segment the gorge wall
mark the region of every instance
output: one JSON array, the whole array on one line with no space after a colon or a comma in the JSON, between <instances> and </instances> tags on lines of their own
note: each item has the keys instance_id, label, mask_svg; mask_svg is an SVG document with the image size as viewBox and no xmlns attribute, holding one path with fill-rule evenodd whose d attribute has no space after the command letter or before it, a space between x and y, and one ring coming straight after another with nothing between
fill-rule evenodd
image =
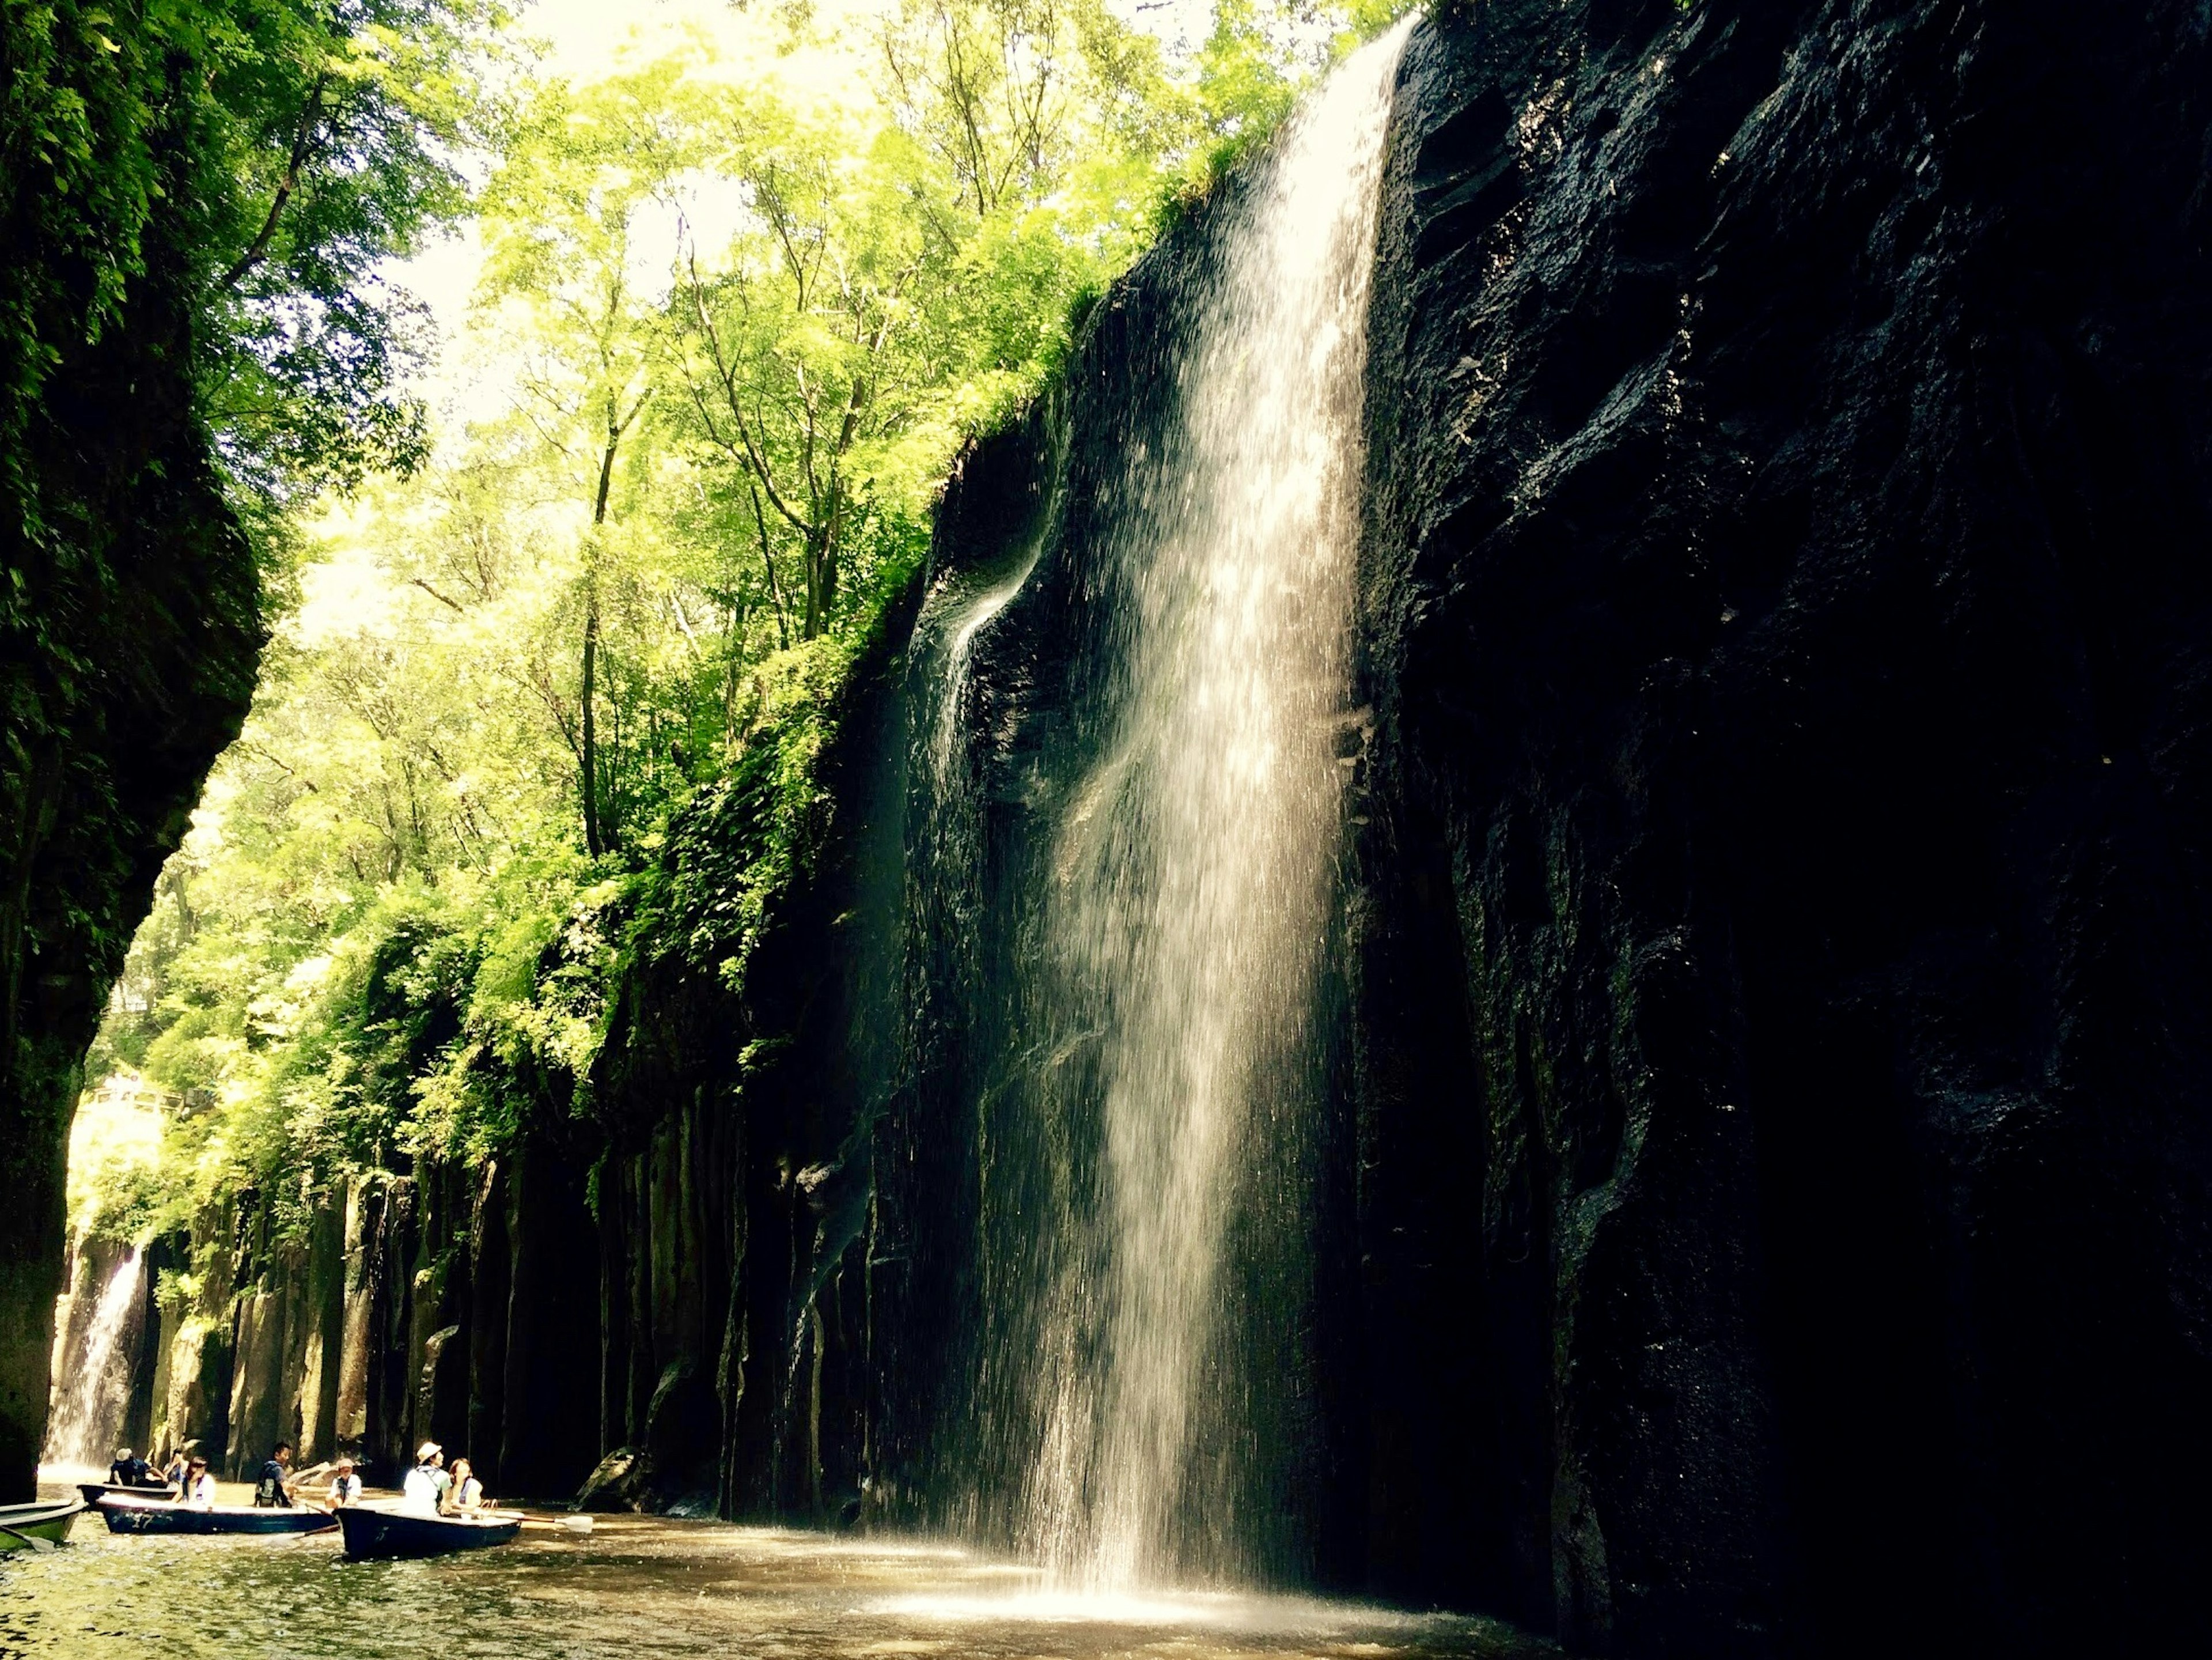
<instances>
[{"instance_id":1,"label":"gorge wall","mask_svg":"<svg viewBox=\"0 0 2212 1660\"><path fill-rule=\"evenodd\" d=\"M1353 692L1331 720L1346 819L1298 1162L1299 1252L1229 1243L1246 1353L1284 1358L1229 1425L1262 1493L1238 1567L1261 1578L1503 1614L1594 1654L2151 1653L2202 1639L2212 1462L2212 1122L2207 1096L2212 623L2201 555L2212 520L2212 12L2175 0L2101 20L2041 0L1750 4L1748 0L1484 0L1417 27L1396 73L1369 326ZM1023 1140L1021 1071L1086 1065L1081 1032L1046 1045L1021 977L1054 845L1041 826L1109 745L1091 701L1124 597L1105 579L1114 495L1169 435L1195 296L1217 282L1250 173L1230 179L1099 305L1060 386L965 458L943 498L931 573L870 651L842 712L811 858L730 977L738 886L768 786L741 775L678 819L594 1071L574 1099L552 1083L497 1162L367 1180L281 1237L251 1197L194 1230L200 1304L163 1309L153 1411L244 1465L276 1434L394 1461L425 1436L470 1452L499 1492L566 1492L604 1456L593 1501L1024 1537L1018 1459L988 1430L994 1307L1027 1225L1057 1203Z\"/></svg>"},{"instance_id":2,"label":"gorge wall","mask_svg":"<svg viewBox=\"0 0 2212 1660\"><path fill-rule=\"evenodd\" d=\"M0 388L0 1504L32 1497L46 1414L57 1295L64 1290L65 1155L84 1055L163 862L182 837L209 769L245 719L262 648L258 572L214 479L189 380L189 326L171 210L157 210L142 234L143 266L104 329L88 325L99 275L46 240L55 215L46 155L33 159L12 108L3 126L8 181L0 194L0 277L9 295Z\"/></svg>"},{"instance_id":3,"label":"gorge wall","mask_svg":"<svg viewBox=\"0 0 2212 1660\"><path fill-rule=\"evenodd\" d=\"M1502 1L1444 19L1407 60L1373 337L1363 669L1372 709L1353 933L1368 1419L1375 1583L1433 1594L1456 1572L1473 1598L1613 1652L2151 1651L2207 1629L2188 1588L2212 1538L2193 1495L2212 1471L2199 1401L2212 1381L2212 1117L2207 1115L2208 592L2203 561L2212 485L2212 56L2201 5L2087 14L2047 3L1519 6Z\"/></svg>"}]
</instances>

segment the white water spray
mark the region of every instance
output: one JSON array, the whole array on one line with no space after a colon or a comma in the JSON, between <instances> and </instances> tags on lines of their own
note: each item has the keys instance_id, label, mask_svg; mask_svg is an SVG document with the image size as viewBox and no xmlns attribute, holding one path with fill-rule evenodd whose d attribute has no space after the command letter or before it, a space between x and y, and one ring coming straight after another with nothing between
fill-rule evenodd
<instances>
[{"instance_id":1,"label":"white water spray","mask_svg":"<svg viewBox=\"0 0 2212 1660\"><path fill-rule=\"evenodd\" d=\"M1407 24L1347 59L1291 125L1219 235L1219 268L1200 292L1164 442L1130 447L1103 559L1127 600L1118 620L1110 736L1059 822L1031 998L1059 1067L1097 1113L1096 1157L1072 1158L1060 1184L1078 1243L1039 1240L1054 1262L1027 1352L992 1357L1034 1377L1031 1417L1042 1433L1028 1485L1025 1529L1060 1584L1097 1592L1202 1571L1237 1577L1263 1499L1242 1472L1255 1354L1237 1337L1252 1322L1225 1277L1237 1237L1269 1240L1287 1305L1266 1316L1295 1324L1310 1286L1292 1286L1304 1240L1300 1170L1319 1098L1316 1013L1342 832L1340 741L1348 716L1366 332L1383 138Z\"/></svg>"},{"instance_id":2,"label":"white water spray","mask_svg":"<svg viewBox=\"0 0 2212 1660\"><path fill-rule=\"evenodd\" d=\"M81 1357L75 1357L74 1369L58 1377L41 1462L105 1470L123 1425L130 1383L127 1343L137 1335L143 1303L144 1263L135 1245L118 1262L100 1295L86 1331Z\"/></svg>"}]
</instances>

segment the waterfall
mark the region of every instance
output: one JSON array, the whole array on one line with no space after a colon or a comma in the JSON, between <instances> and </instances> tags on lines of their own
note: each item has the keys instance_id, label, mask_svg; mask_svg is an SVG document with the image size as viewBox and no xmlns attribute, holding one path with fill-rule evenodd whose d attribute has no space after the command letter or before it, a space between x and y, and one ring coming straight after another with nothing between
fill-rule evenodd
<instances>
[{"instance_id":1,"label":"waterfall","mask_svg":"<svg viewBox=\"0 0 2212 1660\"><path fill-rule=\"evenodd\" d=\"M81 1347L72 1341L58 1372L42 1457L43 1463L105 1469L110 1462L128 1407L132 1341L137 1335L143 1300L144 1264L139 1250L134 1245L115 1263L83 1331Z\"/></svg>"},{"instance_id":2,"label":"waterfall","mask_svg":"<svg viewBox=\"0 0 2212 1660\"><path fill-rule=\"evenodd\" d=\"M927 842L911 877L938 957L931 1031L957 1005L970 1054L963 1059L976 1152L975 1268L963 1285L975 1324L961 1460L972 1468L969 1523L992 1514L1065 1585L1092 1591L1192 1577L1246 1579L1281 1569L1284 1495L1310 1381L1313 1171L1329 1037L1322 1012L1342 838L1366 328L1384 131L1407 23L1346 59L1218 210L1203 258L1175 283L1176 350L1157 411L1115 421L1076 522L1048 505L1041 546L936 607L938 686L915 743ZM1054 647L999 681L1006 698L1050 680L1066 705L1016 733L1006 710L983 711L965 681L994 634L1030 599L1023 586L1053 586ZM993 799L1015 804L994 847L979 776L997 769Z\"/></svg>"}]
</instances>

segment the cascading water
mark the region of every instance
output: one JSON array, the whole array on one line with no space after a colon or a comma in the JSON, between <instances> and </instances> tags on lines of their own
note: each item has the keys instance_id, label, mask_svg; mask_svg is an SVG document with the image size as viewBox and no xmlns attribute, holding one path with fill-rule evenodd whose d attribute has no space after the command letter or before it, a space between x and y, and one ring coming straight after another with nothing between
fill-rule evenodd
<instances>
[{"instance_id":1,"label":"cascading water","mask_svg":"<svg viewBox=\"0 0 2212 1660\"><path fill-rule=\"evenodd\" d=\"M133 1246L118 1261L100 1292L78 1348L65 1358L48 1424L42 1463L106 1468L125 1414L130 1379L126 1357L143 1313L144 1265L140 1251Z\"/></svg>"},{"instance_id":2,"label":"cascading water","mask_svg":"<svg viewBox=\"0 0 2212 1660\"><path fill-rule=\"evenodd\" d=\"M929 842L913 874L937 958L935 1009L966 1003L969 1044L994 1053L967 1071L977 1154L972 1372L967 1386L970 1514L1026 1543L1065 1584L1093 1590L1190 1576L1249 1578L1280 1566L1276 1535L1310 1344L1312 1168L1329 1038L1319 1013L1335 911L1347 729L1365 340L1382 143L1406 25L1348 58L1296 119L1212 229L1210 252L1177 290L1179 349L1157 412L1115 435L1115 462L1088 483L1082 528L1049 530L1013 575L940 606L935 711L917 734ZM1075 643L1004 678L1025 686L1052 678L1065 708L986 727L964 683L981 640L1036 566L1053 567L1053 629ZM1006 915L994 932L967 925L993 883ZM981 797L1015 803L996 852Z\"/></svg>"}]
</instances>

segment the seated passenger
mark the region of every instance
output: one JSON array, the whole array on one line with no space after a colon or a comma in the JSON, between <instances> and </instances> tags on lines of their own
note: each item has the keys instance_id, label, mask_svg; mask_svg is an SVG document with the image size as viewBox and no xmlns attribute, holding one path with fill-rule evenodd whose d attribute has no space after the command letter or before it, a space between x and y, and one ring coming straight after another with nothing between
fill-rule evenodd
<instances>
[{"instance_id":1,"label":"seated passenger","mask_svg":"<svg viewBox=\"0 0 2212 1660\"><path fill-rule=\"evenodd\" d=\"M418 1450L416 1463L407 1472L403 1483L402 1504L408 1509L434 1514L442 1508L445 1494L450 1486L450 1477L443 1468L443 1452L435 1442L424 1442Z\"/></svg>"},{"instance_id":2,"label":"seated passenger","mask_svg":"<svg viewBox=\"0 0 2212 1660\"><path fill-rule=\"evenodd\" d=\"M254 1503L256 1508L292 1507L294 1502L289 1482L289 1466L293 1450L289 1442L280 1440L261 1468L256 1482Z\"/></svg>"},{"instance_id":3,"label":"seated passenger","mask_svg":"<svg viewBox=\"0 0 2212 1660\"><path fill-rule=\"evenodd\" d=\"M355 1461L351 1457L341 1456L335 1463L328 1496L331 1505L335 1508L358 1504L362 1498L362 1484L356 1471Z\"/></svg>"},{"instance_id":4,"label":"seated passenger","mask_svg":"<svg viewBox=\"0 0 2212 1660\"><path fill-rule=\"evenodd\" d=\"M107 1481L110 1484L129 1487L141 1487L156 1484L156 1478L147 1460L135 1456L131 1448L119 1447L107 1473Z\"/></svg>"},{"instance_id":5,"label":"seated passenger","mask_svg":"<svg viewBox=\"0 0 2212 1660\"><path fill-rule=\"evenodd\" d=\"M456 1513L474 1514L483 1508L483 1483L473 1475L471 1462L465 1457L456 1457L451 1468L452 1491L451 1507Z\"/></svg>"},{"instance_id":6,"label":"seated passenger","mask_svg":"<svg viewBox=\"0 0 2212 1660\"><path fill-rule=\"evenodd\" d=\"M195 1456L189 1462L186 1478L182 1488L182 1501L194 1508L207 1509L214 1507L216 1495L214 1479L209 1470L208 1461L203 1456Z\"/></svg>"}]
</instances>

